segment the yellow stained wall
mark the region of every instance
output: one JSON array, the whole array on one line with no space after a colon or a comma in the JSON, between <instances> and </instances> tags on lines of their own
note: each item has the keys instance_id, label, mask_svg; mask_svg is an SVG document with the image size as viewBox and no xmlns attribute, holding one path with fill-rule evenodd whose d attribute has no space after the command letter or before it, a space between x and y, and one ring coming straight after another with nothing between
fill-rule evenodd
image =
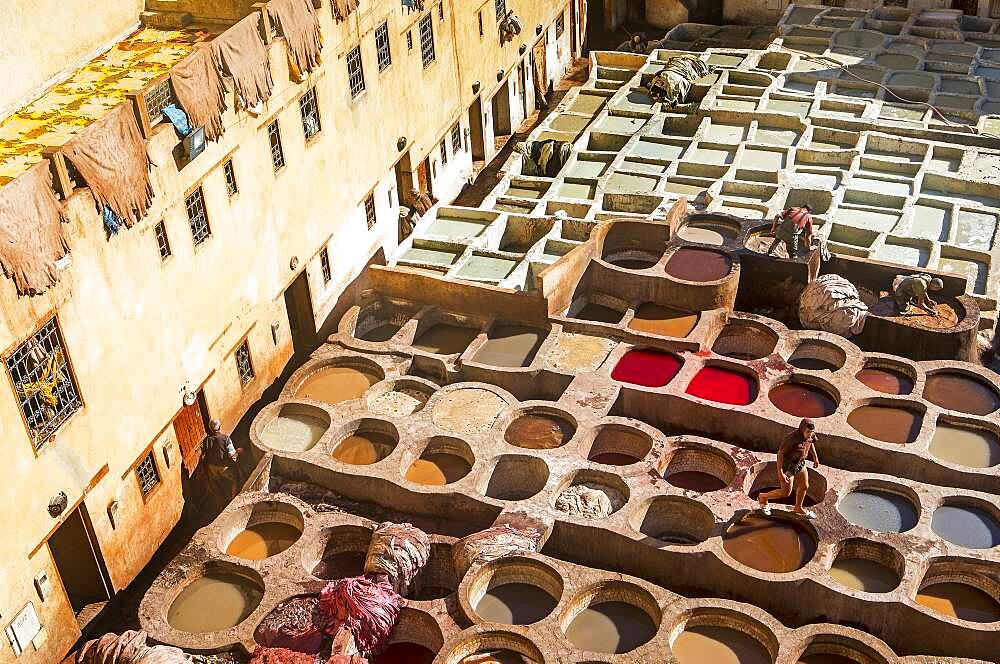
<instances>
[{"instance_id":1,"label":"yellow stained wall","mask_svg":"<svg viewBox=\"0 0 1000 664\"><path fill-rule=\"evenodd\" d=\"M526 25L522 39L500 47L492 2L486 3L486 36L479 38L475 15L482 2L445 0L443 20L436 4L428 4L435 28L436 61L425 69L421 61L417 14L406 14L398 0L367 1L349 21L335 25L326 0L320 12L325 38L322 66L301 83L289 81L285 44L280 38L269 46L276 91L259 117L227 110L224 137L179 171L171 154L179 140L171 126L159 124L149 142L155 200L145 221L107 239L88 190L78 190L66 203L71 261L57 286L43 296L18 298L10 280L0 277L0 350L9 353L53 314L57 314L84 406L37 452L33 449L8 380L0 380L0 439L4 444L4 462L0 468L0 496L13 519L0 543L0 630L30 601L44 626L43 637L16 659L10 647L0 647L0 662L53 662L64 656L79 634L45 541L69 512L55 519L45 510L51 497L65 491L70 506L86 506L114 590L120 590L138 574L177 521L182 507L179 452L170 423L180 408L182 386L203 387L209 409L229 429L281 371L292 350L283 292L304 269L308 276L316 319L321 323L344 288L380 248L388 252L396 246L399 193L392 167L401 156L396 139L405 136L414 166L428 153L435 163L434 192L446 202L458 192L472 168L467 135L472 80L480 80L484 109L499 86L497 70L510 74L529 55L538 23L551 47L549 78L558 78L569 59L570 19L564 0L507 0ZM185 195L202 186L212 235L195 247L184 206ZM307 142L302 131L298 99L310 87L316 87L322 123L322 133ZM163 484L143 500L133 466L151 449ZM367 90L351 99L344 56L361 43ZM377 70L373 30L388 19L393 62L383 73ZM247 337L257 378L244 388L240 385L232 352ZM277 175L272 169L266 127L275 118L280 125L286 165ZM163 220L173 255L160 261L153 226ZM221 164L232 157L240 192L228 197ZM42 602L31 581L44 570L52 582L52 593ZM362 200L373 191L378 221L372 230L367 227ZM333 278L326 284L320 275L319 252L328 246ZM455 153L449 131L456 121L462 127L462 149ZM553 21L565 9L566 31L556 44ZM448 164L441 164L440 139L445 138ZM405 34L412 28L415 48L407 51ZM114 525L107 510L112 501L119 506Z\"/></svg>"}]
</instances>

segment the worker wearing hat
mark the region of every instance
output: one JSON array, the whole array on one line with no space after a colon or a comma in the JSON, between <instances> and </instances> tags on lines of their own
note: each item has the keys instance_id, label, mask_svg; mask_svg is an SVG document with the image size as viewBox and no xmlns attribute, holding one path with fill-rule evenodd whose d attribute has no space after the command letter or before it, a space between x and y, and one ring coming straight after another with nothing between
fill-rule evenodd
<instances>
[{"instance_id":1,"label":"worker wearing hat","mask_svg":"<svg viewBox=\"0 0 1000 664\"><path fill-rule=\"evenodd\" d=\"M904 313L911 304L932 315L938 315L935 307L937 303L928 296L928 291L935 292L942 290L944 286L943 281L939 278L932 278L930 274L919 274L897 277L894 281L893 297L898 313Z\"/></svg>"},{"instance_id":2,"label":"worker wearing hat","mask_svg":"<svg viewBox=\"0 0 1000 664\"><path fill-rule=\"evenodd\" d=\"M819 462L816 447L818 441L815 431L815 423L809 419L802 419L798 428L787 436L778 450L776 463L779 488L759 495L758 501L766 516L770 514L769 500L784 498L791 495L794 487L795 497L794 512L813 519L816 514L802 507L808 488L808 474L806 468L807 460L812 459L815 468L819 466Z\"/></svg>"},{"instance_id":3,"label":"worker wearing hat","mask_svg":"<svg viewBox=\"0 0 1000 664\"><path fill-rule=\"evenodd\" d=\"M213 419L209 426L210 431L202 443L202 456L205 462L207 474L211 485L211 490L215 497L225 503L232 499L239 487L239 462L240 451L236 449L231 438L221 431L221 422L217 419Z\"/></svg>"}]
</instances>

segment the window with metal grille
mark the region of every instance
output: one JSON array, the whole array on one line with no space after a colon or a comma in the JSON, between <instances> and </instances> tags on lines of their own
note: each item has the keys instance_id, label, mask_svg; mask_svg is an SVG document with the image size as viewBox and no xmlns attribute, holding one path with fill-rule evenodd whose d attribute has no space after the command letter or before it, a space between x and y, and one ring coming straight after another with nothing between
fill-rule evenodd
<instances>
[{"instance_id":1,"label":"window with metal grille","mask_svg":"<svg viewBox=\"0 0 1000 664\"><path fill-rule=\"evenodd\" d=\"M565 11L560 13L556 19L555 26L555 35L557 39L563 35L565 27Z\"/></svg>"},{"instance_id":2,"label":"window with metal grille","mask_svg":"<svg viewBox=\"0 0 1000 664\"><path fill-rule=\"evenodd\" d=\"M144 95L144 100L150 124L154 125L163 119L161 112L163 108L177 102L176 98L173 93L170 83L169 78L165 78L162 82L154 85L147 90Z\"/></svg>"},{"instance_id":3,"label":"window with metal grille","mask_svg":"<svg viewBox=\"0 0 1000 664\"><path fill-rule=\"evenodd\" d=\"M208 220L202 189L199 187L186 198L186 208L193 239L196 246L205 241L211 235L211 231Z\"/></svg>"},{"instance_id":4,"label":"window with metal grille","mask_svg":"<svg viewBox=\"0 0 1000 664\"><path fill-rule=\"evenodd\" d=\"M482 11L480 10L477 15L478 17L478 22L479 36L482 37L484 36L484 25Z\"/></svg>"},{"instance_id":5,"label":"window with metal grille","mask_svg":"<svg viewBox=\"0 0 1000 664\"><path fill-rule=\"evenodd\" d=\"M40 448L69 417L83 406L70 366L56 318L52 317L4 361L35 450Z\"/></svg>"},{"instance_id":6,"label":"window with metal grille","mask_svg":"<svg viewBox=\"0 0 1000 664\"><path fill-rule=\"evenodd\" d=\"M283 168L285 163L278 121L275 120L267 126L267 130L273 167L274 171L276 172Z\"/></svg>"},{"instance_id":7,"label":"window with metal grille","mask_svg":"<svg viewBox=\"0 0 1000 664\"><path fill-rule=\"evenodd\" d=\"M495 0L495 4L496 16L498 21L502 19L505 15L507 11L506 6L506 0Z\"/></svg>"},{"instance_id":8,"label":"window with metal grille","mask_svg":"<svg viewBox=\"0 0 1000 664\"><path fill-rule=\"evenodd\" d=\"M375 203L373 194L369 194L364 200L364 204L367 227L370 231L376 225L377 221Z\"/></svg>"},{"instance_id":9,"label":"window with metal grille","mask_svg":"<svg viewBox=\"0 0 1000 664\"><path fill-rule=\"evenodd\" d=\"M329 255L328 250L325 246L320 253L320 262L321 272L324 284L328 284L331 280L332 276Z\"/></svg>"},{"instance_id":10,"label":"window with metal grille","mask_svg":"<svg viewBox=\"0 0 1000 664\"><path fill-rule=\"evenodd\" d=\"M462 150L461 128L460 123L456 123L451 130L452 151L455 154Z\"/></svg>"},{"instance_id":11,"label":"window with metal grille","mask_svg":"<svg viewBox=\"0 0 1000 664\"><path fill-rule=\"evenodd\" d=\"M433 25L430 12L421 19L419 28L420 32L421 51L423 66L426 67L433 63L436 59L434 38Z\"/></svg>"},{"instance_id":12,"label":"window with metal grille","mask_svg":"<svg viewBox=\"0 0 1000 664\"><path fill-rule=\"evenodd\" d=\"M440 144L440 153L442 165L447 165L448 161L448 156L447 151L446 142L443 138Z\"/></svg>"},{"instance_id":13,"label":"window with metal grille","mask_svg":"<svg viewBox=\"0 0 1000 664\"><path fill-rule=\"evenodd\" d=\"M231 197L238 193L238 187L235 175L233 162L232 159L227 159L223 165L223 171L228 195Z\"/></svg>"},{"instance_id":14,"label":"window with metal grille","mask_svg":"<svg viewBox=\"0 0 1000 664\"><path fill-rule=\"evenodd\" d=\"M155 487L160 483L160 475L156 466L154 454L151 450L140 462L135 470L141 492L144 497L150 494Z\"/></svg>"},{"instance_id":15,"label":"window with metal grille","mask_svg":"<svg viewBox=\"0 0 1000 664\"><path fill-rule=\"evenodd\" d=\"M385 22L375 30L375 41L379 71L385 71L392 63L388 27L388 23Z\"/></svg>"},{"instance_id":16,"label":"window with metal grille","mask_svg":"<svg viewBox=\"0 0 1000 664\"><path fill-rule=\"evenodd\" d=\"M365 90L365 84L360 44L347 54L347 68L349 79L349 84L352 97L355 97Z\"/></svg>"},{"instance_id":17,"label":"window with metal grille","mask_svg":"<svg viewBox=\"0 0 1000 664\"><path fill-rule=\"evenodd\" d=\"M244 339L242 343L237 348L235 352L235 361L241 384L245 386L251 382L255 376L249 348L248 340Z\"/></svg>"},{"instance_id":18,"label":"window with metal grille","mask_svg":"<svg viewBox=\"0 0 1000 664\"><path fill-rule=\"evenodd\" d=\"M169 240L166 233L164 221L161 221L154 226L154 231L161 259L164 260L170 256L172 252L170 247Z\"/></svg>"},{"instance_id":19,"label":"window with metal grille","mask_svg":"<svg viewBox=\"0 0 1000 664\"><path fill-rule=\"evenodd\" d=\"M304 136L307 139L311 138L321 131L321 124L315 88L311 88L303 94L299 101Z\"/></svg>"},{"instance_id":20,"label":"window with metal grille","mask_svg":"<svg viewBox=\"0 0 1000 664\"><path fill-rule=\"evenodd\" d=\"M414 45L413 42L413 38L412 31L407 31L406 37L407 47L408 51L412 51Z\"/></svg>"},{"instance_id":21,"label":"window with metal grille","mask_svg":"<svg viewBox=\"0 0 1000 664\"><path fill-rule=\"evenodd\" d=\"M439 5L438 10L439 20L443 20L444 18L444 0L442 0L440 4Z\"/></svg>"}]
</instances>

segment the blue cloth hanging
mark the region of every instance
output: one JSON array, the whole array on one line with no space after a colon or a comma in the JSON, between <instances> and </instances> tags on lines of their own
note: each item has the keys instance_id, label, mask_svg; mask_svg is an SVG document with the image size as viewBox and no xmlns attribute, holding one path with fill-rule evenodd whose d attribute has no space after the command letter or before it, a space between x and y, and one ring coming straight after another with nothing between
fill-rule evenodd
<instances>
[{"instance_id":1,"label":"blue cloth hanging","mask_svg":"<svg viewBox=\"0 0 1000 664\"><path fill-rule=\"evenodd\" d=\"M103 222L108 236L116 235L120 230L122 223L121 219L118 216L109 206L105 205L102 212Z\"/></svg>"},{"instance_id":2,"label":"blue cloth hanging","mask_svg":"<svg viewBox=\"0 0 1000 664\"><path fill-rule=\"evenodd\" d=\"M162 109L161 113L165 119L171 123L181 138L185 137L193 131L187 114L175 104L170 104Z\"/></svg>"}]
</instances>

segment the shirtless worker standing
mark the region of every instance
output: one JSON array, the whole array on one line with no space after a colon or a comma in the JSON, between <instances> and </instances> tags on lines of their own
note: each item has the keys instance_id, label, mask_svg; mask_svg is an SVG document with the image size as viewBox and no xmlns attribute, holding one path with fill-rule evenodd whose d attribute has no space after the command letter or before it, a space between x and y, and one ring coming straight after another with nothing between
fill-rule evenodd
<instances>
[{"instance_id":1,"label":"shirtless worker standing","mask_svg":"<svg viewBox=\"0 0 1000 664\"><path fill-rule=\"evenodd\" d=\"M758 501L766 516L770 515L771 507L767 504L769 500L788 497L794 488L796 494L793 512L815 519L815 513L802 507L808 488L807 460L812 459L815 468L820 467L816 447L817 439L814 422L809 419L803 419L796 430L787 436L778 450L776 463L779 488L759 495Z\"/></svg>"}]
</instances>

